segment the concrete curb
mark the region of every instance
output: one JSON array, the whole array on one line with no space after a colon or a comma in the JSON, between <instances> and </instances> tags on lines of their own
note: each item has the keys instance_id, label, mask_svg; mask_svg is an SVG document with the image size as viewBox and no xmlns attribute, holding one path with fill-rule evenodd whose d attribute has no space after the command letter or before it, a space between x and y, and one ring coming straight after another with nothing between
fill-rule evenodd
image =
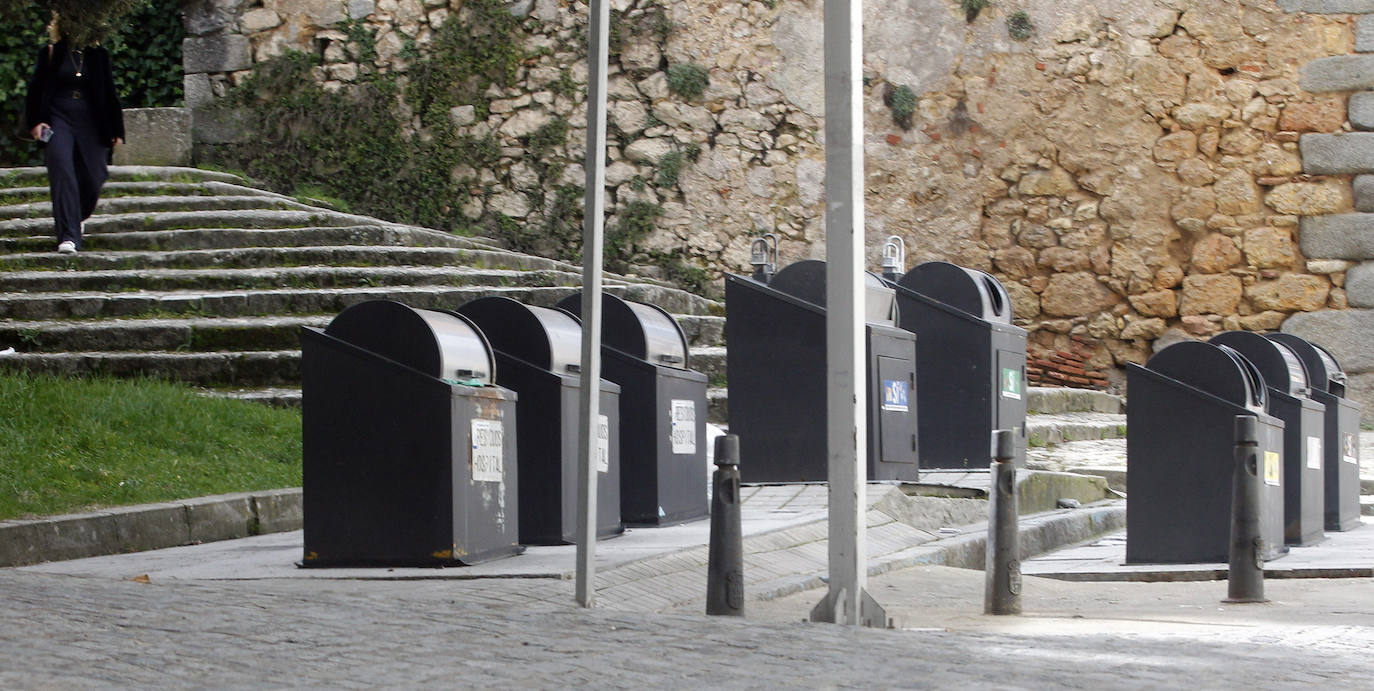
<instances>
[{"instance_id":1,"label":"concrete curb","mask_svg":"<svg viewBox=\"0 0 1374 691\"><path fill-rule=\"evenodd\" d=\"M211 496L172 502L118 508L32 520L0 521L0 567L21 566L45 562L157 549L301 529L303 523L301 489L285 489Z\"/></svg>"}]
</instances>

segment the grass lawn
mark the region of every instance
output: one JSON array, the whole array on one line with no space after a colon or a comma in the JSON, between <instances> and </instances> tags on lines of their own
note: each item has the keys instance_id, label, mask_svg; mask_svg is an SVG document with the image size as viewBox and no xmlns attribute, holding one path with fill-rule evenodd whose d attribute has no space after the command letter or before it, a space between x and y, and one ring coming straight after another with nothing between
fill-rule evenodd
<instances>
[{"instance_id":1,"label":"grass lawn","mask_svg":"<svg viewBox=\"0 0 1374 691\"><path fill-rule=\"evenodd\" d=\"M233 492L301 486L301 412L271 408L259 404L202 397L189 387L157 380L67 379L43 375L2 373L0 377L0 519L30 517L74 512L91 508L145 503Z\"/></svg>"}]
</instances>

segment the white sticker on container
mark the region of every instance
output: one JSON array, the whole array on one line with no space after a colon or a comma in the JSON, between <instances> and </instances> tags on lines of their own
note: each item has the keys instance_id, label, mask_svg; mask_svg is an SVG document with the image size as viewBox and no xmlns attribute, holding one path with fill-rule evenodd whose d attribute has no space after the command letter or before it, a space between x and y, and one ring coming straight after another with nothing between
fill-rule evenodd
<instances>
[{"instance_id":1,"label":"white sticker on container","mask_svg":"<svg viewBox=\"0 0 1374 691\"><path fill-rule=\"evenodd\" d=\"M1320 437L1308 436L1306 439L1307 444L1306 451L1306 466L1310 469L1322 469L1322 441Z\"/></svg>"},{"instance_id":2,"label":"white sticker on container","mask_svg":"<svg viewBox=\"0 0 1374 691\"><path fill-rule=\"evenodd\" d=\"M1264 452L1264 474L1263 478L1266 485L1279 486L1281 483L1281 471L1282 465L1280 453L1269 451Z\"/></svg>"},{"instance_id":3,"label":"white sticker on container","mask_svg":"<svg viewBox=\"0 0 1374 691\"><path fill-rule=\"evenodd\" d=\"M1347 463L1358 464L1358 449L1356 441L1356 436L1353 434L1344 434L1342 437L1342 460Z\"/></svg>"},{"instance_id":4,"label":"white sticker on container","mask_svg":"<svg viewBox=\"0 0 1374 691\"><path fill-rule=\"evenodd\" d=\"M673 454L696 454L696 448L697 428L695 410L695 402L691 400L672 399L670 411L671 427L671 445Z\"/></svg>"},{"instance_id":5,"label":"white sticker on container","mask_svg":"<svg viewBox=\"0 0 1374 691\"><path fill-rule=\"evenodd\" d=\"M503 436L503 426L500 420L472 419L471 424L471 453L470 464L472 482L502 482L504 473Z\"/></svg>"},{"instance_id":6,"label":"white sticker on container","mask_svg":"<svg viewBox=\"0 0 1374 691\"><path fill-rule=\"evenodd\" d=\"M609 425L608 416L600 414L598 426L598 445L597 468L598 472L605 473L609 471Z\"/></svg>"}]
</instances>

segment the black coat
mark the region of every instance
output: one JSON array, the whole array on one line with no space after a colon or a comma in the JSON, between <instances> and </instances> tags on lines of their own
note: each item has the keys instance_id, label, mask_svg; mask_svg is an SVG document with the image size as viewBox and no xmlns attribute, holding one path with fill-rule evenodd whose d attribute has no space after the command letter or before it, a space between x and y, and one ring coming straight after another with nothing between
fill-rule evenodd
<instances>
[{"instance_id":1,"label":"black coat","mask_svg":"<svg viewBox=\"0 0 1374 691\"><path fill-rule=\"evenodd\" d=\"M110 145L116 138L124 139L125 133L122 109L113 80L110 57L106 49L98 45L84 49L83 74L80 78L83 94L89 101L101 140ZM52 123L51 105L57 88L56 72L58 66L68 59L69 44L64 40L52 46L39 49L33 74L29 80L26 98L25 123L29 130L41 123Z\"/></svg>"}]
</instances>

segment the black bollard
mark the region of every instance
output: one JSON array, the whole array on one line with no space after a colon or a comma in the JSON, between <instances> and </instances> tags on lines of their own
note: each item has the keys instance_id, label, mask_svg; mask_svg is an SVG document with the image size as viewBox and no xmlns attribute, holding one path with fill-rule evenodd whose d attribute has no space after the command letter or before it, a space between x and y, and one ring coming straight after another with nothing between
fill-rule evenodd
<instances>
[{"instance_id":1,"label":"black bollard","mask_svg":"<svg viewBox=\"0 0 1374 691\"><path fill-rule=\"evenodd\" d=\"M1264 546L1260 531L1260 513L1262 485L1258 465L1258 431L1256 417L1247 415L1238 415L1235 419L1235 443L1228 579L1228 597L1223 601L1229 603L1265 603L1263 562Z\"/></svg>"},{"instance_id":2,"label":"black bollard","mask_svg":"<svg viewBox=\"0 0 1374 691\"><path fill-rule=\"evenodd\" d=\"M744 616L744 582L740 496L739 435L729 434L716 438L714 463L717 467L713 474L706 610L707 615Z\"/></svg>"},{"instance_id":3,"label":"black bollard","mask_svg":"<svg viewBox=\"0 0 1374 691\"><path fill-rule=\"evenodd\" d=\"M1022 578L1020 570L1017 502L1015 491L1015 442L1012 430L1001 429L993 432L992 441L993 460L990 471L991 486L989 491L990 509L985 564L985 614L1003 615L1020 614L1022 610L1021 603Z\"/></svg>"}]
</instances>

